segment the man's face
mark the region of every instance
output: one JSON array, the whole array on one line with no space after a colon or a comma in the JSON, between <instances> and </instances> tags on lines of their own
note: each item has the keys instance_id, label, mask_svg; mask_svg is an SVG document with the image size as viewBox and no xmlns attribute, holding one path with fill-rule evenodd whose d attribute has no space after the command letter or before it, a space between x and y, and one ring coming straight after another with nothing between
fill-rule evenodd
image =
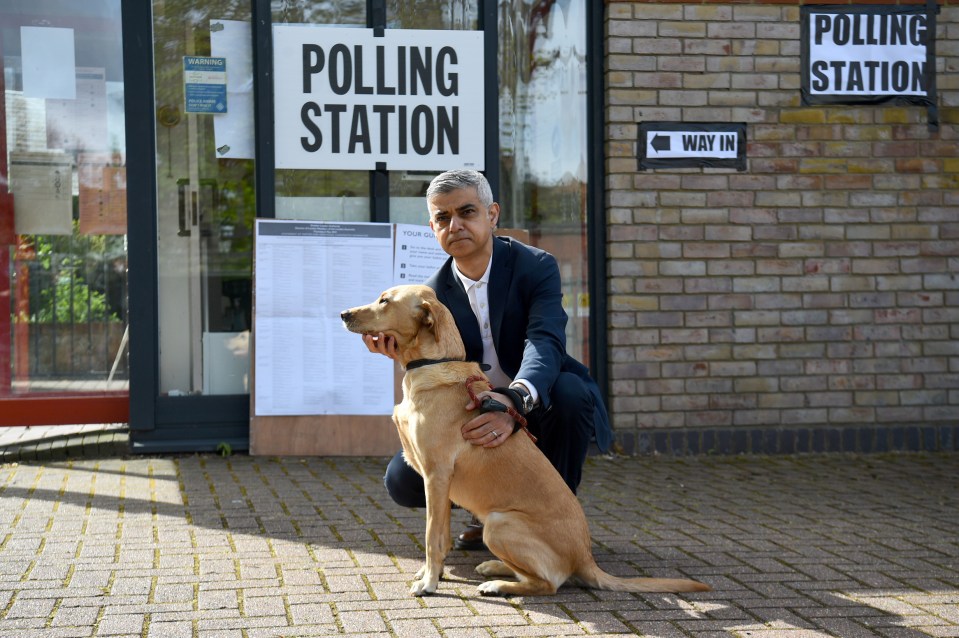
<instances>
[{"instance_id":1,"label":"man's face","mask_svg":"<svg viewBox=\"0 0 959 638\"><path fill-rule=\"evenodd\" d=\"M430 217L430 225L444 251L456 259L466 259L491 250L491 237L499 217L499 206L495 202L488 207L481 203L475 188L465 188L434 196L427 201Z\"/></svg>"}]
</instances>

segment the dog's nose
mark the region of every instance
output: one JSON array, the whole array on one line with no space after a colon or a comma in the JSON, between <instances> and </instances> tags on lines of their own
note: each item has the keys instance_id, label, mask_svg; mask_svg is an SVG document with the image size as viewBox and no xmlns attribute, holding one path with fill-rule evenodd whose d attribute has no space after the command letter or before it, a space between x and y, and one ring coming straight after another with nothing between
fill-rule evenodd
<instances>
[{"instance_id":1,"label":"dog's nose","mask_svg":"<svg viewBox=\"0 0 959 638\"><path fill-rule=\"evenodd\" d=\"M349 321L352 317L352 313L350 310L346 310L342 312L341 313L341 320L344 321Z\"/></svg>"}]
</instances>

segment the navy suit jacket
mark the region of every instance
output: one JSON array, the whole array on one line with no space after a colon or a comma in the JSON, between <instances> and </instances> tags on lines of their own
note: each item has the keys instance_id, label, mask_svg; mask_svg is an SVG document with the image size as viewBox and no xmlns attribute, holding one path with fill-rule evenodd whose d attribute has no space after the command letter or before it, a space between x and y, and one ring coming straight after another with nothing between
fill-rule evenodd
<instances>
[{"instance_id":1,"label":"navy suit jacket","mask_svg":"<svg viewBox=\"0 0 959 638\"><path fill-rule=\"evenodd\" d=\"M594 433L597 444L602 451L608 451L612 438L611 428L600 390L585 366L567 353L565 331L567 316L563 309L560 275L556 260L551 254L506 237L494 237L488 296L493 343L502 369L511 378L529 380L536 388L544 408L549 408L552 388L560 372L573 372L585 382L594 399ZM436 292L438 298L451 311L463 340L468 360L482 362L482 337L466 293L453 270L453 261L451 257L426 283Z\"/></svg>"}]
</instances>

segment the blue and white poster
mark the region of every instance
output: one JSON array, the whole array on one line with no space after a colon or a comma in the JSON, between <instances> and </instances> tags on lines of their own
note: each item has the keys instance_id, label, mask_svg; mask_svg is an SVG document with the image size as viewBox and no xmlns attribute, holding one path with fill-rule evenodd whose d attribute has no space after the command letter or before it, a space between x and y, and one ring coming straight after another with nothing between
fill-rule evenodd
<instances>
[{"instance_id":1,"label":"blue and white poster","mask_svg":"<svg viewBox=\"0 0 959 638\"><path fill-rule=\"evenodd\" d=\"M190 113L208 113L215 114L227 112L227 88L226 57L183 56L184 70L185 112Z\"/></svg>"}]
</instances>

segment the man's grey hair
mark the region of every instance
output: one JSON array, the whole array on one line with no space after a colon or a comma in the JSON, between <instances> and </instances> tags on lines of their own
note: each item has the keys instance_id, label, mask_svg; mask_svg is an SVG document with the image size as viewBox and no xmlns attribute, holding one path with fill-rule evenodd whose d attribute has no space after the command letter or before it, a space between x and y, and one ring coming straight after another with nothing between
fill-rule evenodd
<instances>
[{"instance_id":1,"label":"man's grey hair","mask_svg":"<svg viewBox=\"0 0 959 638\"><path fill-rule=\"evenodd\" d=\"M477 171L469 170L451 170L436 176L431 182L426 192L426 199L428 200L435 196L466 188L475 188L481 204L487 207L493 204L494 200L489 183L483 174Z\"/></svg>"}]
</instances>

